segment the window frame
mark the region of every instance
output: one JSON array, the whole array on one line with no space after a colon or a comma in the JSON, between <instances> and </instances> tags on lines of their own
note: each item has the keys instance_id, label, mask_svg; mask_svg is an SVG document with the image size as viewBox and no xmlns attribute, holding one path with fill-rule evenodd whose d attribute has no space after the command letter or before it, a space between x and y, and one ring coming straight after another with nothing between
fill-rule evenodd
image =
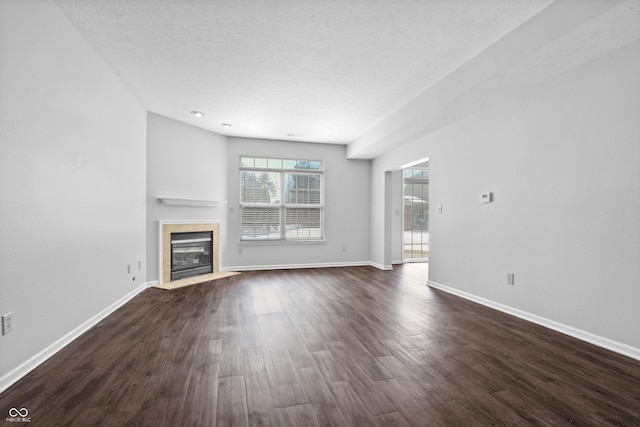
<instances>
[{"instance_id":1,"label":"window frame","mask_svg":"<svg viewBox=\"0 0 640 427\"><path fill-rule=\"evenodd\" d=\"M239 155L239 199L240 211L239 226L240 230L239 243L248 244L269 244L273 243L284 244L317 243L325 243L324 202L324 161L308 159L246 155ZM268 173L280 173L279 191L280 199L278 203L252 202L243 201L243 172ZM279 225L280 231L278 237L245 237L244 232L243 214L245 208L267 208L278 209L279 215ZM314 176L319 177L319 200L318 204L292 203L287 203L285 191L287 174ZM287 237L287 229L286 225L287 209L317 209L319 213L319 226L320 236L304 237ZM319 168L300 169L285 167L286 163L292 161L298 163L305 162L310 164L317 163ZM266 160L267 166L243 166L243 158ZM280 167L269 167L270 160L276 162L280 162Z\"/></svg>"}]
</instances>

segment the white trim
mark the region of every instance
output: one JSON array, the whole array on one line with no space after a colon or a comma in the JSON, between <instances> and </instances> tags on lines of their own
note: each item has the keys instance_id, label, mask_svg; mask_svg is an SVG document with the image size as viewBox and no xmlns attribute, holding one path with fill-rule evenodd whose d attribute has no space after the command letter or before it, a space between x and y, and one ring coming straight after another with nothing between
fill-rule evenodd
<instances>
[{"instance_id":1,"label":"white trim","mask_svg":"<svg viewBox=\"0 0 640 427\"><path fill-rule=\"evenodd\" d=\"M369 265L376 268L383 270L393 270L393 266L391 265L385 265L374 262L369 262Z\"/></svg>"},{"instance_id":2,"label":"white trim","mask_svg":"<svg viewBox=\"0 0 640 427\"><path fill-rule=\"evenodd\" d=\"M118 300L71 331L3 376L0 379L0 394L37 367L105 318L122 306L141 292L148 288L152 282L146 282L141 285Z\"/></svg>"},{"instance_id":3,"label":"white trim","mask_svg":"<svg viewBox=\"0 0 640 427\"><path fill-rule=\"evenodd\" d=\"M530 313L505 305L490 300L432 281L428 281L428 286L432 287L463 298L497 310L520 318L567 335L629 357L640 361L640 348L633 347L565 324L561 323Z\"/></svg>"},{"instance_id":4,"label":"white trim","mask_svg":"<svg viewBox=\"0 0 640 427\"><path fill-rule=\"evenodd\" d=\"M362 266L371 266L371 262L366 261L360 262L344 262L322 263L292 264L266 265L242 266L228 266L220 270L222 271L244 271L267 270L290 269L319 268L341 267Z\"/></svg>"},{"instance_id":5,"label":"white trim","mask_svg":"<svg viewBox=\"0 0 640 427\"><path fill-rule=\"evenodd\" d=\"M186 199L178 198L158 198L158 201L163 204L168 205L194 206L209 207L214 207L222 205L228 203L227 201L205 200Z\"/></svg>"}]
</instances>

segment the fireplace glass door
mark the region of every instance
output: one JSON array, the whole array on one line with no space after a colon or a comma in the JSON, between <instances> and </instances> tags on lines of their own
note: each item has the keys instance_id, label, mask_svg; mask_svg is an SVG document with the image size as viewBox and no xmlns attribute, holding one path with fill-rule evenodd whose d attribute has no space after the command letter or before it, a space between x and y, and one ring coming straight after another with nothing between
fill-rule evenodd
<instances>
[{"instance_id":1,"label":"fireplace glass door","mask_svg":"<svg viewBox=\"0 0 640 427\"><path fill-rule=\"evenodd\" d=\"M195 232L171 233L171 281L204 274L213 273L213 261L212 232Z\"/></svg>"}]
</instances>

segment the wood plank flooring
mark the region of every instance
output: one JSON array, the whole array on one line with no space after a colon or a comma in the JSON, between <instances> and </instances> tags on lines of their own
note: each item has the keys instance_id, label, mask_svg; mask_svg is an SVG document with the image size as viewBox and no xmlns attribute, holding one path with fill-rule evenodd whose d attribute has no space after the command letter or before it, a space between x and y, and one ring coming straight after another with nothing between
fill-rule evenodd
<instances>
[{"instance_id":1,"label":"wood plank flooring","mask_svg":"<svg viewBox=\"0 0 640 427\"><path fill-rule=\"evenodd\" d=\"M28 408L32 426L360 426L609 425L640 426L640 362L625 357L427 287L426 264L408 264L389 271L358 267L253 272L172 291L149 288L0 395L0 412L6 415L10 407Z\"/></svg>"}]
</instances>

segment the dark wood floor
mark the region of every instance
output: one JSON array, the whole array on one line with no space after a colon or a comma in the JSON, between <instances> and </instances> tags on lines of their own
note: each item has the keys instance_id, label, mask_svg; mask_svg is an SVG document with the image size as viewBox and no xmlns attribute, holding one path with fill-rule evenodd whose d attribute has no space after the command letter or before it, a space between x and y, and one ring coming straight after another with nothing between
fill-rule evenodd
<instances>
[{"instance_id":1,"label":"dark wood floor","mask_svg":"<svg viewBox=\"0 0 640 427\"><path fill-rule=\"evenodd\" d=\"M5 415L10 407L27 407L34 426L142 425L146 426L269 425L275 426L366 425L472 426L477 425L640 425L640 363L524 321L426 287L426 265L409 264L388 272L366 267L254 272L172 291L149 288L0 395L0 409Z\"/></svg>"}]
</instances>

